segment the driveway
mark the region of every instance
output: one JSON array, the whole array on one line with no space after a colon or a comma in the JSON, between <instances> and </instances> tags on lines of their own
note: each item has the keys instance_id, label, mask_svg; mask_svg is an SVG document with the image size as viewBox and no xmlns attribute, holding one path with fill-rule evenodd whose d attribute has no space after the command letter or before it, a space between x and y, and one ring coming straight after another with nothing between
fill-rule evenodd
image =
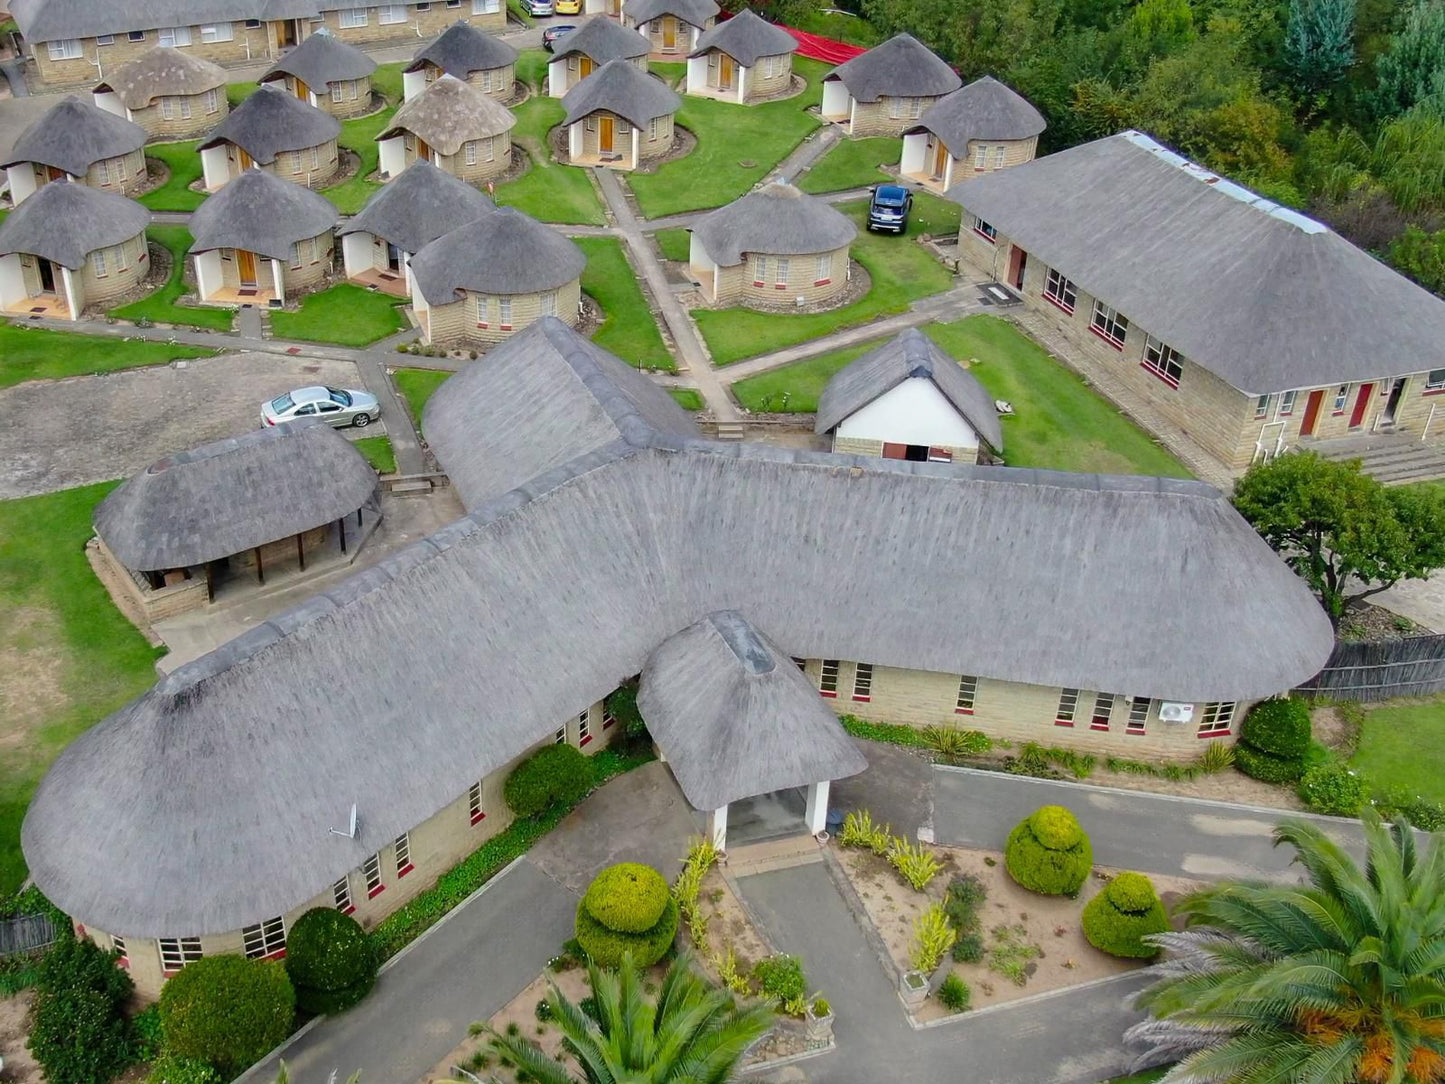
<instances>
[{"instance_id":1,"label":"driveway","mask_svg":"<svg viewBox=\"0 0 1445 1084\"><path fill-rule=\"evenodd\" d=\"M33 381L0 390L0 469L0 499L38 494L128 476L166 455L257 428L260 402L295 387L320 383L361 387L356 365L350 362L280 357L266 354L240 354L188 360L167 365L52 381ZM369 435L385 432L375 425L364 430Z\"/></svg>"}]
</instances>

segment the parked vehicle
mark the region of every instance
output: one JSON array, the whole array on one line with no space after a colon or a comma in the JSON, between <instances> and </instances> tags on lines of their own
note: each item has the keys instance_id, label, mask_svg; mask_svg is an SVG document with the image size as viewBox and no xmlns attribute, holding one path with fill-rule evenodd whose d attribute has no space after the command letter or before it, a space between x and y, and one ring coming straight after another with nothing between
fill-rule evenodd
<instances>
[{"instance_id":1,"label":"parked vehicle","mask_svg":"<svg viewBox=\"0 0 1445 1084\"><path fill-rule=\"evenodd\" d=\"M575 24L548 25L543 31L542 38L543 48L550 53L554 50L557 40L567 33L576 29Z\"/></svg>"},{"instance_id":2,"label":"parked vehicle","mask_svg":"<svg viewBox=\"0 0 1445 1084\"><path fill-rule=\"evenodd\" d=\"M912 204L912 194L905 186L886 184L877 186L873 189L868 214L867 226L868 230L890 231L900 235L906 231Z\"/></svg>"},{"instance_id":3,"label":"parked vehicle","mask_svg":"<svg viewBox=\"0 0 1445 1084\"><path fill-rule=\"evenodd\" d=\"M582 0L554 0L554 10L556 15L576 16L582 14L583 7Z\"/></svg>"},{"instance_id":4,"label":"parked vehicle","mask_svg":"<svg viewBox=\"0 0 1445 1084\"><path fill-rule=\"evenodd\" d=\"M322 417L331 425L338 428L349 426L363 427L380 418L380 407L377 398L366 391L342 389L325 386L312 386L296 389L263 403L261 407L262 425L274 426L283 422L310 417Z\"/></svg>"},{"instance_id":5,"label":"parked vehicle","mask_svg":"<svg viewBox=\"0 0 1445 1084\"><path fill-rule=\"evenodd\" d=\"M521 0L523 9L532 17L551 17L554 13L553 0Z\"/></svg>"}]
</instances>

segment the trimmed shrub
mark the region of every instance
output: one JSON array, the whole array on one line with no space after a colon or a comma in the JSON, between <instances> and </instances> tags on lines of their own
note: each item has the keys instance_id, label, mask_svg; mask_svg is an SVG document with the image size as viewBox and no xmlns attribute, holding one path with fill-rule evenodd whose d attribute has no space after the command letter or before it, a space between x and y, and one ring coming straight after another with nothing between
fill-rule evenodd
<instances>
[{"instance_id":1,"label":"trimmed shrub","mask_svg":"<svg viewBox=\"0 0 1445 1084\"><path fill-rule=\"evenodd\" d=\"M604 699L604 707L621 726L624 739L631 744L651 743L651 737L636 702L638 685L634 682L628 682L621 685Z\"/></svg>"},{"instance_id":2,"label":"trimmed shrub","mask_svg":"<svg viewBox=\"0 0 1445 1084\"><path fill-rule=\"evenodd\" d=\"M178 1057L166 1054L156 1061L146 1080L146 1084L225 1084L224 1078L210 1064L192 1059Z\"/></svg>"},{"instance_id":3,"label":"trimmed shrub","mask_svg":"<svg viewBox=\"0 0 1445 1084\"><path fill-rule=\"evenodd\" d=\"M70 936L68 922L61 926L61 938L39 963L36 997L28 1046L51 1084L91 1084L110 1080L131 1062L133 1049L132 1032L122 1008L134 988L129 975L115 965L114 956L87 940Z\"/></svg>"},{"instance_id":4,"label":"trimmed shrub","mask_svg":"<svg viewBox=\"0 0 1445 1084\"><path fill-rule=\"evenodd\" d=\"M660 873L651 867L637 863L621 863L607 868L598 873L587 890L583 902L591 916L605 927L616 932L641 934L652 930L661 918L670 895L667 883Z\"/></svg>"},{"instance_id":5,"label":"trimmed shrub","mask_svg":"<svg viewBox=\"0 0 1445 1084\"><path fill-rule=\"evenodd\" d=\"M982 937L978 932L960 933L952 948L951 955L956 962L969 963L977 963L982 961L985 955L985 950Z\"/></svg>"},{"instance_id":6,"label":"trimmed shrub","mask_svg":"<svg viewBox=\"0 0 1445 1084\"><path fill-rule=\"evenodd\" d=\"M1072 813L1062 806L1044 806L1019 823L1009 835L1005 850L1005 867L1016 882L1029 890L1048 895L1074 895L1082 885L1092 868L1092 850L1090 842Z\"/></svg>"},{"instance_id":7,"label":"trimmed shrub","mask_svg":"<svg viewBox=\"0 0 1445 1084\"><path fill-rule=\"evenodd\" d=\"M1235 748L1235 765L1240 771L1254 779L1270 783L1286 783L1298 781L1305 770L1302 757L1283 757L1259 750L1241 741Z\"/></svg>"},{"instance_id":8,"label":"trimmed shrub","mask_svg":"<svg viewBox=\"0 0 1445 1084\"><path fill-rule=\"evenodd\" d=\"M630 951L635 965L640 969L649 967L661 959L672 945L679 925L679 913L676 901L669 896L659 921L652 929L642 933L629 933L609 929L588 913L585 899L579 903L575 923L576 937L586 955L600 967L614 968L620 965L625 954Z\"/></svg>"},{"instance_id":9,"label":"trimmed shrub","mask_svg":"<svg viewBox=\"0 0 1445 1084\"><path fill-rule=\"evenodd\" d=\"M1294 696L1260 702L1250 710L1241 726L1240 741L1260 751L1284 758L1302 757L1309 745L1311 736L1310 711L1305 701Z\"/></svg>"},{"instance_id":10,"label":"trimmed shrub","mask_svg":"<svg viewBox=\"0 0 1445 1084\"><path fill-rule=\"evenodd\" d=\"M1307 769L1301 779L1298 790L1300 798L1314 811L1328 815L1352 817L1357 816L1365 804L1367 797L1367 783L1365 777L1342 765L1326 765Z\"/></svg>"},{"instance_id":11,"label":"trimmed shrub","mask_svg":"<svg viewBox=\"0 0 1445 1084\"><path fill-rule=\"evenodd\" d=\"M1099 950L1117 957L1148 959L1158 954L1158 948L1143 942L1145 936L1166 931L1169 927L1167 914L1150 880L1141 873L1125 872L1116 876L1083 908L1081 924L1086 939Z\"/></svg>"},{"instance_id":12,"label":"trimmed shrub","mask_svg":"<svg viewBox=\"0 0 1445 1084\"><path fill-rule=\"evenodd\" d=\"M563 743L547 746L523 762L509 775L504 784L504 797L509 808L517 817L531 817L542 813L553 806L574 804L586 794L592 783L592 766L588 758L572 745Z\"/></svg>"},{"instance_id":13,"label":"trimmed shrub","mask_svg":"<svg viewBox=\"0 0 1445 1084\"><path fill-rule=\"evenodd\" d=\"M332 908L318 907L306 912L297 919L288 936L284 965L295 991L297 1007L311 1015L340 1013L358 1003L369 993L375 982L378 966L375 951L359 924L351 917Z\"/></svg>"},{"instance_id":14,"label":"trimmed shrub","mask_svg":"<svg viewBox=\"0 0 1445 1084\"><path fill-rule=\"evenodd\" d=\"M764 997L775 1000L781 1004L804 996L806 985L801 959L795 955L778 954L761 959L754 967L753 975Z\"/></svg>"},{"instance_id":15,"label":"trimmed shrub","mask_svg":"<svg viewBox=\"0 0 1445 1084\"><path fill-rule=\"evenodd\" d=\"M970 1007L971 999L971 988L959 975L951 973L944 979L937 992L937 998L944 1007L955 1013L966 1011Z\"/></svg>"},{"instance_id":16,"label":"trimmed shrub","mask_svg":"<svg viewBox=\"0 0 1445 1084\"><path fill-rule=\"evenodd\" d=\"M164 985L159 1003L166 1051L175 1056L195 1059L211 1064L228 1079L237 1075L289 1036L295 1016L295 994L282 963L275 961L255 961L235 954L205 957L187 965Z\"/></svg>"}]
</instances>

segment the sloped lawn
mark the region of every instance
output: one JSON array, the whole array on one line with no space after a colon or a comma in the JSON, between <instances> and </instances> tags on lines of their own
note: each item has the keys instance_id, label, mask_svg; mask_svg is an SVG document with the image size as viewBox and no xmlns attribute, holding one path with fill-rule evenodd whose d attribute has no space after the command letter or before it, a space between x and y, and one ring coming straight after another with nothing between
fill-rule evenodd
<instances>
[{"instance_id":1,"label":"sloped lawn","mask_svg":"<svg viewBox=\"0 0 1445 1084\"><path fill-rule=\"evenodd\" d=\"M149 239L164 246L171 254L172 266L165 284L146 298L111 310L111 315L131 322L143 320L224 331L231 331L235 312L230 309L177 305L176 301L186 292L184 277L187 255L193 239L188 230L182 226L153 225L146 230Z\"/></svg>"},{"instance_id":2,"label":"sloped lawn","mask_svg":"<svg viewBox=\"0 0 1445 1084\"><path fill-rule=\"evenodd\" d=\"M826 193L873 185L892 180L892 176L879 168L880 164L896 166L901 159L901 140L888 138L867 138L858 140L843 139L826 153L797 183L803 191L811 193Z\"/></svg>"},{"instance_id":3,"label":"sloped lawn","mask_svg":"<svg viewBox=\"0 0 1445 1084\"><path fill-rule=\"evenodd\" d=\"M377 471L383 474L396 473L397 467L393 446L388 436L376 436L354 439L353 445Z\"/></svg>"},{"instance_id":4,"label":"sloped lawn","mask_svg":"<svg viewBox=\"0 0 1445 1084\"><path fill-rule=\"evenodd\" d=\"M391 373L394 385L399 393L406 402L415 424L420 428L423 422L425 405L433 393L453 374L449 371L414 368L398 368Z\"/></svg>"},{"instance_id":5,"label":"sloped lawn","mask_svg":"<svg viewBox=\"0 0 1445 1084\"><path fill-rule=\"evenodd\" d=\"M139 202L151 210L187 212L195 210L205 199L205 192L191 191L189 186L202 177L202 163L198 149L200 140L184 142L148 145L144 150L147 157L157 159L165 164L170 174L166 183L139 197Z\"/></svg>"},{"instance_id":6,"label":"sloped lawn","mask_svg":"<svg viewBox=\"0 0 1445 1084\"><path fill-rule=\"evenodd\" d=\"M330 343L354 347L369 345L404 328L406 324L400 308L402 301L386 293L370 291L350 283L341 283L328 289L305 297L298 312L277 311L271 314L271 327L276 338Z\"/></svg>"},{"instance_id":7,"label":"sloped lawn","mask_svg":"<svg viewBox=\"0 0 1445 1084\"><path fill-rule=\"evenodd\" d=\"M595 342L634 366L672 372L677 367L666 347L636 275L626 258L622 241L607 237L581 237L574 240L587 256L587 264L582 276L582 289L602 306L604 321L593 337Z\"/></svg>"},{"instance_id":8,"label":"sloped lawn","mask_svg":"<svg viewBox=\"0 0 1445 1084\"><path fill-rule=\"evenodd\" d=\"M8 387L30 380L56 380L68 377L165 364L175 359L213 356L217 351L202 348L147 341L84 335L0 322L0 387Z\"/></svg>"},{"instance_id":9,"label":"sloped lawn","mask_svg":"<svg viewBox=\"0 0 1445 1084\"><path fill-rule=\"evenodd\" d=\"M687 229L678 228L658 231L654 236L657 243L665 259L676 261L686 262L689 258L690 252L690 233Z\"/></svg>"},{"instance_id":10,"label":"sloped lawn","mask_svg":"<svg viewBox=\"0 0 1445 1084\"><path fill-rule=\"evenodd\" d=\"M498 204L514 207L542 221L570 224L602 225L605 221L601 203L586 169L552 161L548 141L548 132L563 120L565 113L559 100L534 92L533 96L512 110L519 120L512 133L513 141L524 147L530 157L532 167L521 178L496 188L495 199Z\"/></svg>"}]
</instances>

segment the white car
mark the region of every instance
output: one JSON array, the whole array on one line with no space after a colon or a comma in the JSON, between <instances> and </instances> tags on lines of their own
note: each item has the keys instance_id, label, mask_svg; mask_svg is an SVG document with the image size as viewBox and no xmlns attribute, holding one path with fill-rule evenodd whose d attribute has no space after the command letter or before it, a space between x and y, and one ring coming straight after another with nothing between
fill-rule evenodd
<instances>
[{"instance_id":1,"label":"white car","mask_svg":"<svg viewBox=\"0 0 1445 1084\"><path fill-rule=\"evenodd\" d=\"M286 421L319 416L335 427L357 426L363 427L380 418L380 407L377 398L366 391L343 389L326 386L311 386L294 390L261 404L261 421L264 426L273 426Z\"/></svg>"}]
</instances>

